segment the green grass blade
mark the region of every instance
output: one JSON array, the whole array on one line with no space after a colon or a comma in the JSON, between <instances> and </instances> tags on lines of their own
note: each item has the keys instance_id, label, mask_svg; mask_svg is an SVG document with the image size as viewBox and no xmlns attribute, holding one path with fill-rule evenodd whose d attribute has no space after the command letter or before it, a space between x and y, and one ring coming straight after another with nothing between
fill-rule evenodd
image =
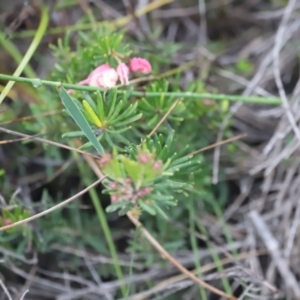
<instances>
[{"instance_id":1,"label":"green grass blade","mask_svg":"<svg viewBox=\"0 0 300 300\"><path fill-rule=\"evenodd\" d=\"M77 106L73 101L72 99L63 87L62 86L59 92L60 97L67 110L80 128L98 152L100 155L104 154L104 150L102 146L95 136L90 126L85 118Z\"/></svg>"},{"instance_id":2,"label":"green grass blade","mask_svg":"<svg viewBox=\"0 0 300 300\"><path fill-rule=\"evenodd\" d=\"M14 72L13 76L19 77L27 65L29 61L35 52L43 37L47 27L48 26L49 18L48 10L44 7L42 7L42 11L41 20L37 31L27 51L15 72ZM4 99L14 85L15 81L9 81L5 87L0 95L0 105Z\"/></svg>"}]
</instances>

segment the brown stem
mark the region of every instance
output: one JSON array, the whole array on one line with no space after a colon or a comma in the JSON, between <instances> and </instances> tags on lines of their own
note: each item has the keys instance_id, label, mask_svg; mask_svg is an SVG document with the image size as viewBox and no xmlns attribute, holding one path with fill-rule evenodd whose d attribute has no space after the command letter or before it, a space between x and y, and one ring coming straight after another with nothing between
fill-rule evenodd
<instances>
[{"instance_id":1,"label":"brown stem","mask_svg":"<svg viewBox=\"0 0 300 300\"><path fill-rule=\"evenodd\" d=\"M141 230L145 238L151 243L154 248L160 252L165 259L166 259L183 273L185 274L191 279L198 284L218 295L227 299L234 300L236 300L236 297L229 295L218 289L205 282L196 276L177 261L170 255L141 223L138 219L136 219L130 212L126 214L128 217L135 226Z\"/></svg>"}]
</instances>

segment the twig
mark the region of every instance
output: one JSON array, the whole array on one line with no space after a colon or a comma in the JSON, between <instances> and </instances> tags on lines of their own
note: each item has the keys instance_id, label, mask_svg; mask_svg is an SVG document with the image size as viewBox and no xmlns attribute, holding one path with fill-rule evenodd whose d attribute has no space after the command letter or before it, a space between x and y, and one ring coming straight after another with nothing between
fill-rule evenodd
<instances>
[{"instance_id":1,"label":"twig","mask_svg":"<svg viewBox=\"0 0 300 300\"><path fill-rule=\"evenodd\" d=\"M9 300L13 300L8 290L1 279L0 280L0 285L2 288L4 292L7 296L7 297Z\"/></svg>"},{"instance_id":2,"label":"twig","mask_svg":"<svg viewBox=\"0 0 300 300\"><path fill-rule=\"evenodd\" d=\"M26 295L29 291L30 290L26 290L23 294L21 298L20 299L20 300L24 300L24 299Z\"/></svg>"},{"instance_id":3,"label":"twig","mask_svg":"<svg viewBox=\"0 0 300 300\"><path fill-rule=\"evenodd\" d=\"M285 32L287 28L287 24L291 14L298 0L290 0L286 8L280 25L275 38L275 44L273 52L273 68L275 81L279 92L279 94L282 100L283 106L285 109L287 117L299 142L300 140L300 131L297 126L296 122L290 107L283 85L281 78L280 71L280 60L279 56L280 52L283 42L283 37Z\"/></svg>"},{"instance_id":4,"label":"twig","mask_svg":"<svg viewBox=\"0 0 300 300\"><path fill-rule=\"evenodd\" d=\"M0 126L0 131L10 134L14 135L19 136L37 141L51 145L61 148L67 149L68 150L77 152L82 154L91 156L97 158L99 158L99 156L92 154L88 152L77 149L66 145L48 140L44 139L34 136L29 135L15 131L1 127Z\"/></svg>"},{"instance_id":5,"label":"twig","mask_svg":"<svg viewBox=\"0 0 300 300\"><path fill-rule=\"evenodd\" d=\"M285 247L284 255L286 259L290 259L289 258L291 254L294 243L295 238L297 233L297 229L299 228L300 222L300 203L298 200L298 202L294 217L289 234L286 244L286 249Z\"/></svg>"},{"instance_id":6,"label":"twig","mask_svg":"<svg viewBox=\"0 0 300 300\"><path fill-rule=\"evenodd\" d=\"M197 154L214 148L231 142L235 141L247 136L247 134L245 133L227 139L213 144L206 147L202 148L187 155L188 156L192 156Z\"/></svg>"},{"instance_id":7,"label":"twig","mask_svg":"<svg viewBox=\"0 0 300 300\"><path fill-rule=\"evenodd\" d=\"M182 99L177 99L172 105L166 113L160 120L150 133L149 132L148 137L151 137L157 130L160 126L167 118L170 114L175 108Z\"/></svg>"},{"instance_id":8,"label":"twig","mask_svg":"<svg viewBox=\"0 0 300 300\"><path fill-rule=\"evenodd\" d=\"M207 44L207 38L208 40L207 33L207 28L206 11L206 7L205 0L198 0L198 6L200 18L200 25L198 39L198 43L203 46Z\"/></svg>"},{"instance_id":9,"label":"twig","mask_svg":"<svg viewBox=\"0 0 300 300\"><path fill-rule=\"evenodd\" d=\"M270 231L266 224L259 214L254 210L249 213L249 216L259 235L268 249L273 259L273 261L276 265L278 270L285 282L287 286L293 290L295 296L300 300L300 288L298 283L294 276L290 270L287 263L283 258L280 252L278 242Z\"/></svg>"},{"instance_id":10,"label":"twig","mask_svg":"<svg viewBox=\"0 0 300 300\"><path fill-rule=\"evenodd\" d=\"M39 218L42 216L46 215L51 212L55 211L57 209L62 207L66 205L85 193L92 188L99 184L105 177L102 177L89 186L73 196L62 202L54 206L39 213L32 216L6 226L0 227L0 231L3 231L26 223Z\"/></svg>"}]
</instances>

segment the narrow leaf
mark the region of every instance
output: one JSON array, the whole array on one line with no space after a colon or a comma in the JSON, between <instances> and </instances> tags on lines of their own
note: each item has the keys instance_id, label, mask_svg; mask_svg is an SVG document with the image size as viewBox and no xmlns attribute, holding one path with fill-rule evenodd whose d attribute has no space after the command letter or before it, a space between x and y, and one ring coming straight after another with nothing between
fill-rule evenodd
<instances>
[{"instance_id":1,"label":"narrow leaf","mask_svg":"<svg viewBox=\"0 0 300 300\"><path fill-rule=\"evenodd\" d=\"M100 143L95 136L90 126L85 118L73 101L69 95L63 87L61 87L59 91L59 94L62 101L68 111L74 120L80 128L85 134L86 136L93 145L100 155L104 154L104 150Z\"/></svg>"}]
</instances>

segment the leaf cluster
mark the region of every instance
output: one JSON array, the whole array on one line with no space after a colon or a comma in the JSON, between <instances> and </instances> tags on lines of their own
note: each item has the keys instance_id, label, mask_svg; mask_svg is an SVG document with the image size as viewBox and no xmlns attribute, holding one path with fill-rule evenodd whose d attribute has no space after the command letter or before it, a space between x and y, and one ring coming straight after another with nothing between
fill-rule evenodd
<instances>
[{"instance_id":1,"label":"leaf cluster","mask_svg":"<svg viewBox=\"0 0 300 300\"><path fill-rule=\"evenodd\" d=\"M144 81L135 86L124 86L106 91L90 92L75 92L70 96L62 87L59 92L60 97L66 109L66 113L73 118L80 130L73 128L63 134L63 138L70 138L78 137L83 139L83 143L80 149L95 149L100 156L110 155L110 167L106 166L102 171L107 175L110 181L118 183L118 189L133 188L137 193L141 187L150 187L152 192L134 201L116 196L119 192L106 186L107 191L113 199L119 198L111 204L107 211L114 211L119 209L123 214L137 205L143 211L153 214L158 213L166 217L164 210L184 199L196 188L201 188L207 185L211 171L208 162L203 161L199 154L195 159L187 154L212 142L213 132L219 125L226 108L219 106L214 103L206 104L199 100L190 98L178 99L175 92L180 91L180 72L168 80L160 78L150 81ZM70 36L67 34L64 40L60 40L56 46L52 46L57 63L51 75L52 79L66 81L74 83L83 79L96 67L104 63L108 63L114 67L121 61L127 62L135 51L133 42L123 36L122 32L113 30L107 25L103 25L96 30L85 33L79 32L73 51L70 46ZM137 158L139 152L142 148L153 156L155 161L161 161L163 165L163 173L153 175L152 171L140 163ZM153 73L155 74L163 63L163 58L145 51L145 57L152 58ZM203 83L199 81L186 86L187 91L194 92L206 92ZM142 89L146 93L141 97L133 96L132 89ZM147 137L156 125L155 133L151 139ZM128 177L132 181L131 186L126 186L125 182ZM160 126L156 126L165 115L166 119ZM173 109L174 102L181 99ZM149 98L148 93L156 94ZM167 53L168 60L172 53ZM152 179L146 183L148 177Z\"/></svg>"}]
</instances>

